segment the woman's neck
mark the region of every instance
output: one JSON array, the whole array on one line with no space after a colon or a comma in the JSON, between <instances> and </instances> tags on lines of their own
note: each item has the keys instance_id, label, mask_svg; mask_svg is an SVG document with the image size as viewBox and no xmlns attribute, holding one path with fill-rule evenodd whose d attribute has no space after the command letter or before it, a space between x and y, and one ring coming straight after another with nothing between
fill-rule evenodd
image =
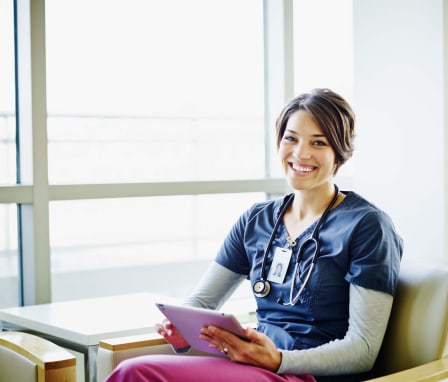
<instances>
[{"instance_id":1,"label":"woman's neck","mask_svg":"<svg viewBox=\"0 0 448 382\"><path fill-rule=\"evenodd\" d=\"M331 187L318 192L317 190L309 191L296 191L292 205L284 215L283 220L288 233L291 238L296 238L321 216L334 198L336 190L333 184ZM344 197L340 192L333 208L341 202Z\"/></svg>"},{"instance_id":2,"label":"woman's neck","mask_svg":"<svg viewBox=\"0 0 448 382\"><path fill-rule=\"evenodd\" d=\"M309 190L303 191L299 190L295 191L294 200L291 209L291 213L299 220L313 220L322 214L335 196L336 188L332 183L331 186L319 189L320 190Z\"/></svg>"}]
</instances>

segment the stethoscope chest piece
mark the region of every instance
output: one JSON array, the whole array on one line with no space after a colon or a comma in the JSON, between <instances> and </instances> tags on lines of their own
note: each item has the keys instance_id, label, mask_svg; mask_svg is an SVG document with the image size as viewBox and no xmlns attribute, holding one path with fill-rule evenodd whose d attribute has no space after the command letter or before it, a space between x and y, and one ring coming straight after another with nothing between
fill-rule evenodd
<instances>
[{"instance_id":1,"label":"stethoscope chest piece","mask_svg":"<svg viewBox=\"0 0 448 382\"><path fill-rule=\"evenodd\" d=\"M253 291L255 296L259 298L263 298L267 296L269 293L271 288L269 282L265 280L261 279L258 279L253 285Z\"/></svg>"}]
</instances>

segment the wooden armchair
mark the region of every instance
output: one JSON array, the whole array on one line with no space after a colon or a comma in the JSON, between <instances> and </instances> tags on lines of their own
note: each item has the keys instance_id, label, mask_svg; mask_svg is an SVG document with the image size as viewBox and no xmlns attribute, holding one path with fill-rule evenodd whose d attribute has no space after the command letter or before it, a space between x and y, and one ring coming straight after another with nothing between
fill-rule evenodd
<instances>
[{"instance_id":1,"label":"wooden armchair","mask_svg":"<svg viewBox=\"0 0 448 382\"><path fill-rule=\"evenodd\" d=\"M76 359L71 353L47 340L28 333L4 331L6 332L0 332L0 382L76 382Z\"/></svg>"},{"instance_id":2,"label":"wooden armchair","mask_svg":"<svg viewBox=\"0 0 448 382\"><path fill-rule=\"evenodd\" d=\"M369 380L370 382L435 381L441 381L448 376L448 267L437 265L408 264L403 263L401 269L398 287L389 324L381 350L373 370L373 375L381 377ZM152 334L106 340L100 341L97 359L98 382L102 382L111 371L124 359L146 354L172 353L170 346L157 333Z\"/></svg>"}]
</instances>

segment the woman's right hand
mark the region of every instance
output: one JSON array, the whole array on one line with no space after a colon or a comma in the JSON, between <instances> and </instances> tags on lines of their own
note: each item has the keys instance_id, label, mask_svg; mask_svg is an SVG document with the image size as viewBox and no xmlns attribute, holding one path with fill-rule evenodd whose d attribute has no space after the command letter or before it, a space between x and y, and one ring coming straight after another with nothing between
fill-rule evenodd
<instances>
[{"instance_id":1,"label":"woman's right hand","mask_svg":"<svg viewBox=\"0 0 448 382\"><path fill-rule=\"evenodd\" d=\"M164 320L161 325L160 323L156 324L157 333L164 337L171 346L176 353L183 353L188 352L191 348L189 344L170 322L168 320Z\"/></svg>"}]
</instances>

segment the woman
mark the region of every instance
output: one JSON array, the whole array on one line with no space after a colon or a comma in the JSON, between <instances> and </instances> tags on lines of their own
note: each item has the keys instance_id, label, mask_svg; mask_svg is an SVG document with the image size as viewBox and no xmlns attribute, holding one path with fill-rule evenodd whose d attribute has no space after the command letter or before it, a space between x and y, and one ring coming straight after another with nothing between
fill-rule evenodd
<instances>
[{"instance_id":1,"label":"woman","mask_svg":"<svg viewBox=\"0 0 448 382\"><path fill-rule=\"evenodd\" d=\"M288 183L294 192L282 198L255 204L238 219L225 240L217 256L186 304L218 310L243 279L250 278L257 304L258 330L246 329L248 342L214 326L203 327L201 337L226 354L228 358L162 356L146 356L122 362L107 381L224 381L357 381L372 368L380 347L388 321L396 287L402 250L402 242L389 216L354 192L340 192L334 182L334 174L352 156L355 118L352 109L342 97L327 89L317 89L292 100L281 113L276 124L278 152ZM170 324L166 323L157 330L176 348L184 350L189 346ZM283 278L271 277L270 266L279 263L288 266Z\"/></svg>"}]
</instances>

